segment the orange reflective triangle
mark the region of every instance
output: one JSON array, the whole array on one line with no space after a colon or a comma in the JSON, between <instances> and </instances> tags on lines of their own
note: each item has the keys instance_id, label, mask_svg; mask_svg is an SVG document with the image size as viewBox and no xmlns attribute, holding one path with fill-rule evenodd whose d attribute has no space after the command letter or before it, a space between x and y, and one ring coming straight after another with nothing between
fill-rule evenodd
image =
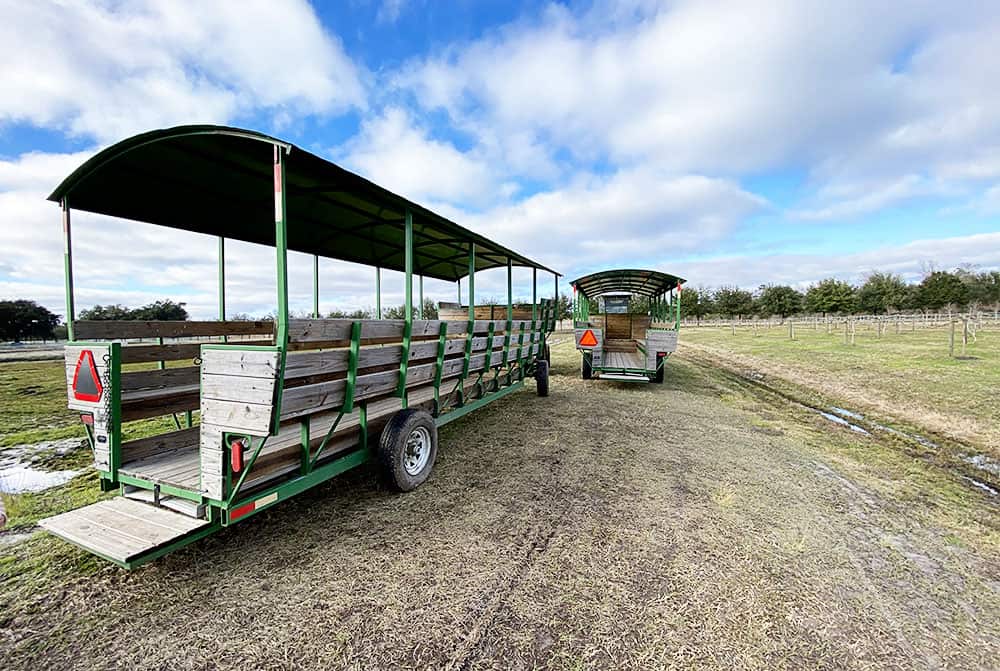
<instances>
[{"instance_id":1,"label":"orange reflective triangle","mask_svg":"<svg viewBox=\"0 0 1000 671\"><path fill-rule=\"evenodd\" d=\"M595 335L591 329L587 329L581 337L579 344L581 346L594 347L598 345L598 341Z\"/></svg>"},{"instance_id":2,"label":"orange reflective triangle","mask_svg":"<svg viewBox=\"0 0 1000 671\"><path fill-rule=\"evenodd\" d=\"M90 350L82 350L77 362L72 383L73 396L77 400L99 403L103 390L93 355Z\"/></svg>"}]
</instances>

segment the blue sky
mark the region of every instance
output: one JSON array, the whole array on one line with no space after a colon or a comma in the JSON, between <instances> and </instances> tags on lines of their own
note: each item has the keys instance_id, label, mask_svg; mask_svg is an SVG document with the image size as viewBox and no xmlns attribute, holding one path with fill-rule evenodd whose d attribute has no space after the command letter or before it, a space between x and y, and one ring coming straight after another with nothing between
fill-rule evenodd
<instances>
[{"instance_id":1,"label":"blue sky","mask_svg":"<svg viewBox=\"0 0 1000 671\"><path fill-rule=\"evenodd\" d=\"M632 0L559 3L409 0L187 2L172 0L62 3L0 1L0 35L7 47L0 56L0 298L33 298L63 313L59 212L43 198L63 177L98 149L137 132L182 123L226 123L266 131L322 154L571 276L611 266L651 266L686 276L696 285L790 283L803 287L830 275L857 282L874 269L890 270L916 282L929 268L1000 268L1000 58L1000 6L990 3L889 2L713 2ZM75 221L77 253L90 261L77 272L78 303L143 303L165 297L186 300L196 316L214 315L214 245L198 236L79 214ZM229 292L231 309L260 315L273 308L273 283L246 269L269 263L268 250L233 244ZM323 309L369 306L374 302L369 270L325 261ZM308 308L310 266L301 262L292 269L293 304ZM487 276L477 283L482 292L501 296L503 277ZM428 282L427 295L451 301L455 287ZM386 303L399 302L401 279L388 277ZM527 294L526 276L519 276L516 293Z\"/></svg>"}]
</instances>

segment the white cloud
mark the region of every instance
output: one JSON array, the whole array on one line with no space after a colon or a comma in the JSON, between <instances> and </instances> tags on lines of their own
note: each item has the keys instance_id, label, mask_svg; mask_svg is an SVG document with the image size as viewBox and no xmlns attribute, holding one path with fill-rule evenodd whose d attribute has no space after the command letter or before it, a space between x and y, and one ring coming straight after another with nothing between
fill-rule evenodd
<instances>
[{"instance_id":1,"label":"white cloud","mask_svg":"<svg viewBox=\"0 0 1000 671\"><path fill-rule=\"evenodd\" d=\"M647 169L635 169L616 173L608 177L586 176L564 188L536 194L519 202L475 215L457 217L474 229L515 249L526 250L556 269L596 266L628 259L633 263L659 263L663 258L700 249L725 237L745 217L766 207L766 202L730 181L695 175L678 176Z\"/></svg>"},{"instance_id":2,"label":"white cloud","mask_svg":"<svg viewBox=\"0 0 1000 671\"><path fill-rule=\"evenodd\" d=\"M920 281L927 267L950 269L966 264L982 269L1000 269L1000 232L937 239L921 239L901 245L886 246L850 254L839 255L818 253L812 254L779 254L755 256L721 256L664 265L663 269L683 276L694 285L720 286L733 284L751 289L763 284L774 283L788 284L802 288L830 276L853 282L861 281L872 270L901 274L907 281Z\"/></svg>"},{"instance_id":3,"label":"white cloud","mask_svg":"<svg viewBox=\"0 0 1000 671\"><path fill-rule=\"evenodd\" d=\"M606 159L620 166L654 163L677 172L736 175L792 166L808 170L814 187L847 182L893 184L917 171L929 180L960 178L963 173L992 172L992 162L979 148L1000 144L1000 74L1000 61L993 57L1000 35L1000 5L915 2L904 7L864 2L835 3L790 1L707 3L682 0L674 3L598 3L590 14L574 15L560 6L549 7L540 21L515 23L469 44L451 46L434 56L410 63L394 82L428 109L444 108L458 124L492 128L501 136L528 132L550 144L549 152L566 151L583 160ZM859 207L829 203L832 212Z\"/></svg>"},{"instance_id":4,"label":"white cloud","mask_svg":"<svg viewBox=\"0 0 1000 671\"><path fill-rule=\"evenodd\" d=\"M382 0L377 13L376 21L380 23L395 23L398 19L402 11L407 4L407 0Z\"/></svg>"},{"instance_id":5,"label":"white cloud","mask_svg":"<svg viewBox=\"0 0 1000 671\"><path fill-rule=\"evenodd\" d=\"M365 121L358 135L339 151L345 164L384 186L416 200L440 200L471 203L495 200L500 193L500 172L489 165L482 151L467 153L459 151L450 143L429 138L427 130L417 125L406 111L397 107L389 107L379 116Z\"/></svg>"},{"instance_id":6,"label":"white cloud","mask_svg":"<svg viewBox=\"0 0 1000 671\"><path fill-rule=\"evenodd\" d=\"M0 41L5 45L0 57L0 122L24 122L108 141L151 128L194 121L225 122L239 114L262 109L278 114L293 108L297 114L328 113L366 104L361 71L350 61L336 37L326 33L311 7L301 0L278 3L261 0L205 2L169 0L145 0L134 3L73 2L0 0Z\"/></svg>"}]
</instances>

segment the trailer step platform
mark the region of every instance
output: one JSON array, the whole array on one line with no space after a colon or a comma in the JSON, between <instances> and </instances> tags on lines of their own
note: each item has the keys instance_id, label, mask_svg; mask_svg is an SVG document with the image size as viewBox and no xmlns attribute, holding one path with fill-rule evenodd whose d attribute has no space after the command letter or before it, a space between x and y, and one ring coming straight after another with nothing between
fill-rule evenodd
<instances>
[{"instance_id":1,"label":"trailer step platform","mask_svg":"<svg viewBox=\"0 0 1000 671\"><path fill-rule=\"evenodd\" d=\"M42 520L39 525L49 532L126 568L132 568L204 536L216 528L206 520L195 518L139 501L122 497L116 497Z\"/></svg>"}]
</instances>

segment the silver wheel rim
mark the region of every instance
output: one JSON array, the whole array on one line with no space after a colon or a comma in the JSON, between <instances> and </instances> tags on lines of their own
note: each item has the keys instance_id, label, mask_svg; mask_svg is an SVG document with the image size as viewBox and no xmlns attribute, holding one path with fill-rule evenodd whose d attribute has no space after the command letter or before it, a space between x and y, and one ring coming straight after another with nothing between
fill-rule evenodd
<instances>
[{"instance_id":1,"label":"silver wheel rim","mask_svg":"<svg viewBox=\"0 0 1000 671\"><path fill-rule=\"evenodd\" d=\"M429 461L431 449L431 439L430 432L424 427L417 427L408 435L404 452L403 466L407 474L415 476L420 474Z\"/></svg>"}]
</instances>

